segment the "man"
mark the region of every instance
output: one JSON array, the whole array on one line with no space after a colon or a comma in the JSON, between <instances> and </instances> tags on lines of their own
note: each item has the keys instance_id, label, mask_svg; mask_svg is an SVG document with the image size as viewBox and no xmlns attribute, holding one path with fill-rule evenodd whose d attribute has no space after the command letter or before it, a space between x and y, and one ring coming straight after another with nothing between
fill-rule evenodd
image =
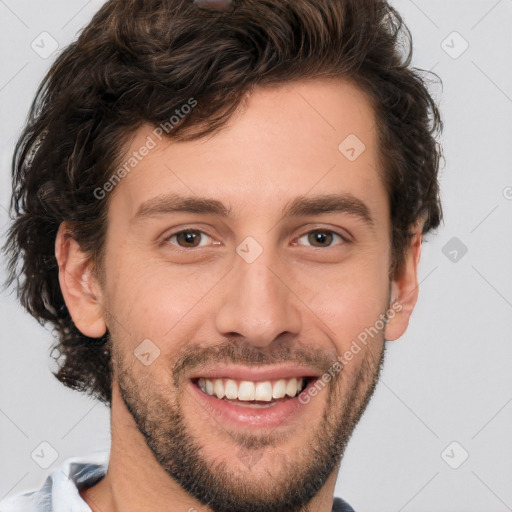
<instances>
[{"instance_id":1,"label":"man","mask_svg":"<svg viewBox=\"0 0 512 512\"><path fill-rule=\"evenodd\" d=\"M111 406L112 445L108 459L72 460L51 474L43 489L0 504L0 511L23 510L278 512L353 510L333 493L343 451L374 390L384 358L385 341L397 339L405 332L418 295L417 269L423 235L439 225L441 218L437 178L440 150L434 136L442 127L437 109L418 73L409 68L409 56L400 54L401 18L386 2L375 0L241 0L233 2L175 0L107 1L76 42L68 47L49 71L15 153L13 210L15 218L7 243L13 282L20 264L25 280L18 280L22 303L36 317L57 327L60 370L55 376L67 386L89 393Z\"/></svg>"}]
</instances>

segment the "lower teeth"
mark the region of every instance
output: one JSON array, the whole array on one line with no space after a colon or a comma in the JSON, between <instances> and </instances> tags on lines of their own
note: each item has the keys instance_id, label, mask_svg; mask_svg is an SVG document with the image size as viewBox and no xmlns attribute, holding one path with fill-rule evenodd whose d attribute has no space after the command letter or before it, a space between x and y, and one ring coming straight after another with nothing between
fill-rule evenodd
<instances>
[{"instance_id":1,"label":"lower teeth","mask_svg":"<svg viewBox=\"0 0 512 512\"><path fill-rule=\"evenodd\" d=\"M236 399L228 399L224 398L225 401L241 406L255 408L267 408L275 406L277 402L274 401L265 403L259 403L247 401L243 401Z\"/></svg>"}]
</instances>

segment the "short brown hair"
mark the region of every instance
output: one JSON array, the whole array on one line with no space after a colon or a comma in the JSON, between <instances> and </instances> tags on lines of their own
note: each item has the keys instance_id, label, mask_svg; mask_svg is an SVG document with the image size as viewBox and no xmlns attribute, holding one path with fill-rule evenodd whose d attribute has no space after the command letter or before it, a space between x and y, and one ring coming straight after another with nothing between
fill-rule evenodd
<instances>
[{"instance_id":1,"label":"short brown hair","mask_svg":"<svg viewBox=\"0 0 512 512\"><path fill-rule=\"evenodd\" d=\"M393 255L390 276L399 271L410 239L412 226L421 219L424 233L437 227L442 217L438 184L438 169L442 150L435 136L443 130L439 112L420 70L411 67L412 39L398 12L383 0L232 0L225 11L208 9L208 1L176 0L107 0L76 41L62 52L41 84L13 158L13 195L11 207L14 219L4 248L9 258L9 285L16 281L19 298L26 309L43 324L50 321L58 336L57 350L59 367L56 377L67 386L93 395L108 405L111 399L111 373L108 334L97 340L83 335L73 323L60 290L54 246L57 231L63 220L71 223L73 236L99 267L105 238L108 197L98 201L93 191L109 180L120 161L123 149L137 128L146 123L159 126L192 97L198 105L178 122L166 136L179 140L191 140L217 131L229 118L251 89L308 78L343 78L358 86L368 96L376 116L383 179L390 199Z\"/></svg>"}]
</instances>

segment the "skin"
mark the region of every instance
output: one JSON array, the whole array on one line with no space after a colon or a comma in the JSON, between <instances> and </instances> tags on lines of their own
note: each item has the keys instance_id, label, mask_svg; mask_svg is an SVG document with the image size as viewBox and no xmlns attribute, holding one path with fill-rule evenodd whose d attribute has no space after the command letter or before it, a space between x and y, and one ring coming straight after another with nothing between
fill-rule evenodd
<instances>
[{"instance_id":1,"label":"skin","mask_svg":"<svg viewBox=\"0 0 512 512\"><path fill-rule=\"evenodd\" d=\"M61 225L56 242L61 289L74 322L83 333L94 338L110 332L114 371L111 419L112 440L109 470L103 481L80 493L94 512L156 510L210 510L171 476L177 462L173 435L197 449L196 458L185 461L198 480L214 471L216 491L238 493L244 486L248 511L279 510L279 497L295 491L294 481L306 488L314 475L307 472L313 468L323 479L303 502L282 510L330 512L342 452L375 387L382 361L385 340L395 340L405 332L418 295L417 269L421 250L421 226L417 226L400 273L389 280L391 253L389 201L379 170L374 114L364 94L348 82L316 79L255 90L224 129L198 141L178 142L163 139L110 193L103 282L94 275L90 259ZM400 307L383 329L346 364L336 378L301 410L300 420L271 429L244 429L237 425L220 424L187 390L187 376L193 368L184 364L176 382L176 363L183 355L198 354L200 364L213 367L218 360L239 364L261 361L268 363L304 361L323 371L351 346L352 341L389 309L391 296ZM373 219L373 228L352 213L340 212L282 219L280 210L296 197L348 192L365 203ZM169 213L133 220L143 202L167 193L211 197L231 208L231 218L222 218L211 214ZM151 365L145 367L133 354L138 344L149 337L161 353ZM352 163L337 148L349 134L355 134L367 147ZM235 250L248 235L254 238L264 251L253 263L246 263ZM141 147L154 128L146 125L137 131L126 155ZM195 238L198 248L190 248L183 238L169 236L187 228L206 233ZM343 235L347 242L337 236L318 241L309 235L316 228ZM241 449L255 461L251 466L240 457Z\"/></svg>"}]
</instances>

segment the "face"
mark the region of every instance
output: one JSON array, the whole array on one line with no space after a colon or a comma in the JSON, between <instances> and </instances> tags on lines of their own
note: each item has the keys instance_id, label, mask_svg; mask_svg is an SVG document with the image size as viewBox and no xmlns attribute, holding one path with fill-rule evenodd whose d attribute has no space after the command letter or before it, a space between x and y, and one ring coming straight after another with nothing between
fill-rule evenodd
<instances>
[{"instance_id":1,"label":"face","mask_svg":"<svg viewBox=\"0 0 512 512\"><path fill-rule=\"evenodd\" d=\"M103 282L95 301L69 308L78 327L92 336L103 325L109 331L114 373L112 414L129 414L161 468L187 492L217 512L301 511L337 470L345 446L375 387L383 357L385 337L392 339L405 331L406 319L382 322L390 307L390 294L401 296L400 282L389 281L391 251L389 203L378 162L374 114L362 92L345 82L313 80L255 91L223 130L200 140L187 142L159 141L151 127L141 127L132 141L126 159L152 139L157 143L110 193ZM364 330L374 333L361 342Z\"/></svg>"}]
</instances>

